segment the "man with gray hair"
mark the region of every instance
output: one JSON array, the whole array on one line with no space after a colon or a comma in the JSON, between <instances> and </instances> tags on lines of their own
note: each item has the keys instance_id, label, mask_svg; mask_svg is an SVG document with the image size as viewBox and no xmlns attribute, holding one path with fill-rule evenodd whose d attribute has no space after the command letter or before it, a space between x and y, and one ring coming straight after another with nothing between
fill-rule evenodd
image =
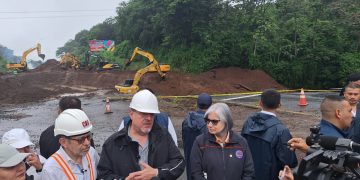
<instances>
[{"instance_id":1,"label":"man with gray hair","mask_svg":"<svg viewBox=\"0 0 360 180\"><path fill-rule=\"evenodd\" d=\"M141 90L134 95L129 106L129 110L130 122L125 124L125 127L108 138L103 145L100 161L98 167L99 179L151 179L155 178L164 179L176 179L181 175L184 169L184 165L183 158L179 150L176 146L171 136L166 129L161 128L157 123L154 123L154 114L159 113L158 102L156 96L148 90Z\"/></svg>"}]
</instances>

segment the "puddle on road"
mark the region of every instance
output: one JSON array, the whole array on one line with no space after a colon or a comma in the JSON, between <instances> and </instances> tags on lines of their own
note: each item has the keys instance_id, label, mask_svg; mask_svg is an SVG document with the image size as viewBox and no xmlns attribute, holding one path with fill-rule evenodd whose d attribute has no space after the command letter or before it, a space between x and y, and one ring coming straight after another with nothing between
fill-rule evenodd
<instances>
[{"instance_id":1,"label":"puddle on road","mask_svg":"<svg viewBox=\"0 0 360 180\"><path fill-rule=\"evenodd\" d=\"M51 100L44 102L15 106L8 109L4 108L0 111L0 137L7 131L13 128L22 128L26 129L31 137L31 139L38 149L38 143L41 132L54 123L57 116L58 106L58 99L54 100ZM95 145L98 152L101 152L103 142L111 135L118 130L118 128L121 122L121 117L127 115L129 103L128 101L119 101L111 102L111 110L115 113L108 114L104 114L105 110L105 104L103 101L104 97L97 95L92 97L80 97L83 109L86 113L94 126L93 132Z\"/></svg>"}]
</instances>

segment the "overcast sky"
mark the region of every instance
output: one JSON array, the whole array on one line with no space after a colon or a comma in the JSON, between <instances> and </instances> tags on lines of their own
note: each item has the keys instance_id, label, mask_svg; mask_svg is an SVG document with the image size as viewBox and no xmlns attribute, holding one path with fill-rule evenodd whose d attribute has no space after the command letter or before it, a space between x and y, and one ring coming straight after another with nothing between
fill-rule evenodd
<instances>
[{"instance_id":1,"label":"overcast sky","mask_svg":"<svg viewBox=\"0 0 360 180\"><path fill-rule=\"evenodd\" d=\"M21 56L23 51L35 46L37 42L41 43L43 52L46 56L46 59L56 58L55 54L58 47L62 46L69 40L74 38L75 34L84 29L89 29L93 26L104 21L107 17L114 17L116 14L116 8L122 0L1 0L0 11L0 44L1 44L13 50L15 55ZM35 59L41 59L36 56L36 53L32 53L28 58Z\"/></svg>"}]
</instances>

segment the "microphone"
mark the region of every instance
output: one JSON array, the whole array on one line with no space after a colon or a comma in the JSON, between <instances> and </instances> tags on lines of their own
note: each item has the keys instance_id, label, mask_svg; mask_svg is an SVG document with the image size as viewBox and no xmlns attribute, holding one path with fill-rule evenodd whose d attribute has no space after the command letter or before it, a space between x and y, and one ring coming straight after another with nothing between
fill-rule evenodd
<instances>
[{"instance_id":1,"label":"microphone","mask_svg":"<svg viewBox=\"0 0 360 180\"><path fill-rule=\"evenodd\" d=\"M334 136L320 136L319 139L319 145L325 149L330 150L350 150L355 152L360 153L360 144L354 142L349 139L333 137ZM306 139L306 143L310 146L314 144L310 139L312 138L307 137Z\"/></svg>"},{"instance_id":2,"label":"microphone","mask_svg":"<svg viewBox=\"0 0 360 180\"><path fill-rule=\"evenodd\" d=\"M80 170L83 175L84 173L88 171L86 169L82 169Z\"/></svg>"}]
</instances>

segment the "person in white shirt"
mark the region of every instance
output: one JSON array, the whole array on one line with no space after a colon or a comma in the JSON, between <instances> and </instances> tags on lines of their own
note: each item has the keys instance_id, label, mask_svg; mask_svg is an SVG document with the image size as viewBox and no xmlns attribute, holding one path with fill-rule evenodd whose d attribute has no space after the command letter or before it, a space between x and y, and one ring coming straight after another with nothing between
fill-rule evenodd
<instances>
[{"instance_id":1,"label":"person in white shirt","mask_svg":"<svg viewBox=\"0 0 360 180\"><path fill-rule=\"evenodd\" d=\"M97 172L96 168L100 158L95 149L89 145L92 137L91 131L93 127L88 117L82 110L76 109L67 109L60 114L55 121L54 135L59 137L60 149L49 158L44 165L41 175L42 179L51 180L61 180L65 179L72 180L95 180L97 177Z\"/></svg>"},{"instance_id":2,"label":"person in white shirt","mask_svg":"<svg viewBox=\"0 0 360 180\"><path fill-rule=\"evenodd\" d=\"M34 151L32 148L35 145L31 142L30 137L25 129L19 128L14 128L4 133L3 137L2 138L2 142L3 144L7 144L15 148L21 153L29 153L29 154L26 159L26 175L34 179L35 180L39 180L41 179L40 174L41 171L46 160L46 159Z\"/></svg>"}]
</instances>

